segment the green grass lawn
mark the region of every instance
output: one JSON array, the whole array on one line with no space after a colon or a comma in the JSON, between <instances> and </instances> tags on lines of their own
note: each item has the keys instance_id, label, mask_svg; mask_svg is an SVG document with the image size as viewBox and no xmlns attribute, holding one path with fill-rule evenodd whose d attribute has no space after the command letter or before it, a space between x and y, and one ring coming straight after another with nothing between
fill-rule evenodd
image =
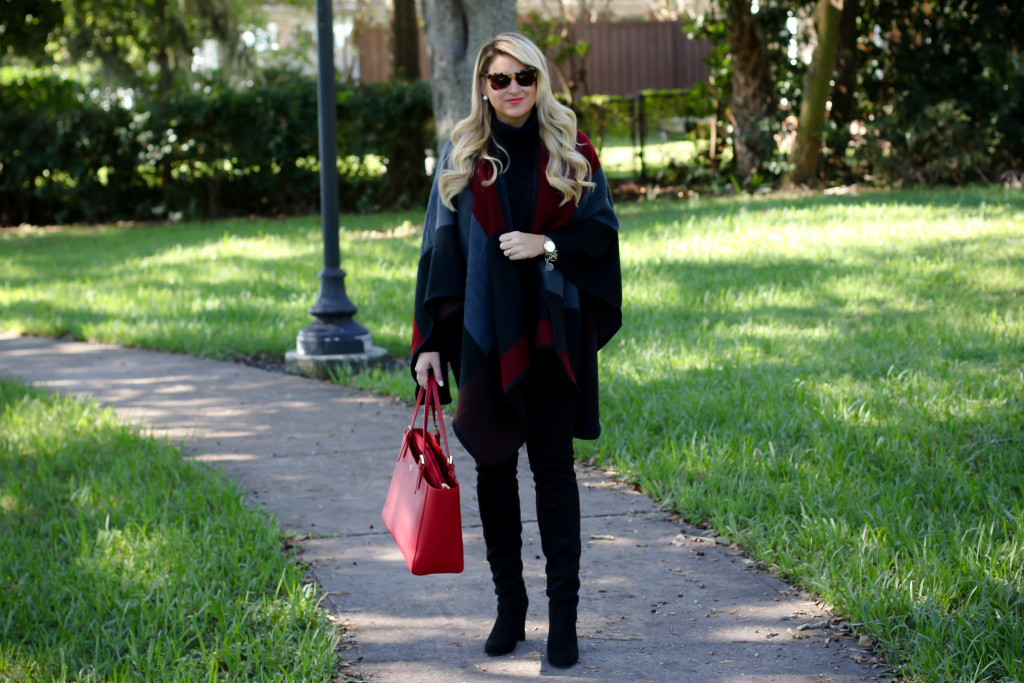
<instances>
[{"instance_id":1,"label":"green grass lawn","mask_svg":"<svg viewBox=\"0 0 1024 683\"><path fill-rule=\"evenodd\" d=\"M821 597L879 642L885 656L917 680L1024 680L1024 266L1024 198L1019 190L969 188L831 197L740 197L682 203L652 202L619 206L625 295L625 327L601 354L604 436L597 443L579 442L580 457L603 462L695 521L707 521L754 556ZM315 218L6 234L0 235L0 302L5 326L19 331L109 341L223 358L279 356L292 347L316 294L321 239ZM408 353L415 266L419 212L343 218L342 259L350 295L376 342L402 358ZM409 374L376 372L347 380L364 387L410 394Z\"/></svg>"},{"instance_id":2,"label":"green grass lawn","mask_svg":"<svg viewBox=\"0 0 1024 683\"><path fill-rule=\"evenodd\" d=\"M177 448L119 425L112 412L26 387L0 377L0 681L39 683L54 681L212 681L221 680L328 681L335 670L336 629L319 608L314 585L303 584L301 569L283 553L274 521L246 505L240 492L210 469L184 460Z\"/></svg>"}]
</instances>

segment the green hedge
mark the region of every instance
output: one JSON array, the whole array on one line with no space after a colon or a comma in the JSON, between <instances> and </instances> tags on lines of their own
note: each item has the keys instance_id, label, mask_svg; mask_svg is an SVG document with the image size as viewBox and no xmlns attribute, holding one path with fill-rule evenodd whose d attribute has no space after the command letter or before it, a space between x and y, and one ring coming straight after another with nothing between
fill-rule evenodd
<instances>
[{"instance_id":1,"label":"green hedge","mask_svg":"<svg viewBox=\"0 0 1024 683\"><path fill-rule=\"evenodd\" d=\"M670 120L687 119L687 125L692 127L695 121L714 115L713 100L707 92L706 84L698 83L694 88L687 90L644 90L629 96L601 95L590 95L578 98L571 104L578 117L579 125L600 147L605 136L629 137L635 134L641 111L645 121L649 142Z\"/></svg>"},{"instance_id":2,"label":"green hedge","mask_svg":"<svg viewBox=\"0 0 1024 683\"><path fill-rule=\"evenodd\" d=\"M314 212L319 208L319 166L316 86L312 78L294 77L269 85L239 89L207 87L205 92L176 92L147 97L139 102L126 101L125 92L89 92L68 82L46 77L22 77L0 86L0 224L67 222ZM343 211L424 202L430 183L422 168L388 173L387 162L404 141L414 136L432 147L432 110L429 86L422 82L338 87L339 202Z\"/></svg>"}]
</instances>

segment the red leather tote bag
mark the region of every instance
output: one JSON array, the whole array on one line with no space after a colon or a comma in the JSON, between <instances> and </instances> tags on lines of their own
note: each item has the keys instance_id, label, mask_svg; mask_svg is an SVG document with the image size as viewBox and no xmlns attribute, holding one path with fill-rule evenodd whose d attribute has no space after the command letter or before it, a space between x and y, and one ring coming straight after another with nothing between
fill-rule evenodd
<instances>
[{"instance_id":1,"label":"red leather tote bag","mask_svg":"<svg viewBox=\"0 0 1024 683\"><path fill-rule=\"evenodd\" d=\"M435 380L431 376L427 389L421 388L418 394L410 427L406 429L382 513L382 519L401 551L410 571L415 575L462 572L464 567L459 488L442 418L439 398ZM418 412L425 400L422 428L415 427ZM434 434L428 432L428 417L433 414ZM440 443L443 438L443 451Z\"/></svg>"}]
</instances>

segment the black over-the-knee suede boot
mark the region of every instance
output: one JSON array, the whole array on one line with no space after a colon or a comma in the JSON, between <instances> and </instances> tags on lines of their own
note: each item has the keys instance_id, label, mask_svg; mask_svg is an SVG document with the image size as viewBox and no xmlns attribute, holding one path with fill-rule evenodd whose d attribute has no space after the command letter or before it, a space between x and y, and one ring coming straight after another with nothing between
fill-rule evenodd
<instances>
[{"instance_id":1,"label":"black over-the-knee suede boot","mask_svg":"<svg viewBox=\"0 0 1024 683\"><path fill-rule=\"evenodd\" d=\"M494 468L477 465L477 492L487 556L497 597L497 618L485 645L485 653L493 656L507 654L513 651L519 641L525 640L525 621L528 605L528 600L523 579L522 546L522 530L515 458Z\"/></svg>"},{"instance_id":2,"label":"black over-the-knee suede boot","mask_svg":"<svg viewBox=\"0 0 1024 683\"><path fill-rule=\"evenodd\" d=\"M549 629L547 649L548 662L554 667L567 668L577 663L579 657L576 628L580 584L579 575L581 550L580 529L580 502L570 445L570 455L550 453L530 458L536 485L538 522L542 547L546 559L547 593L549 600Z\"/></svg>"}]
</instances>

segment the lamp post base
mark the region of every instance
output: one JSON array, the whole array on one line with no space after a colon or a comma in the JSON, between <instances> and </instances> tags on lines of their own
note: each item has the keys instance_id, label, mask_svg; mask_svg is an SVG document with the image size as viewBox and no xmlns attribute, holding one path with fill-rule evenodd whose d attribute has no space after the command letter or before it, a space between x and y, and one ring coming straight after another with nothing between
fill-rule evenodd
<instances>
[{"instance_id":1,"label":"lamp post base","mask_svg":"<svg viewBox=\"0 0 1024 683\"><path fill-rule=\"evenodd\" d=\"M299 375L322 380L329 380L340 372L358 372L384 362L389 356L385 349L378 347L370 346L368 350L357 353L319 355L309 355L294 351L287 352L285 356L285 371L290 374Z\"/></svg>"},{"instance_id":2,"label":"lamp post base","mask_svg":"<svg viewBox=\"0 0 1024 683\"><path fill-rule=\"evenodd\" d=\"M285 358L285 371L291 374L302 375L318 379L328 379L339 371L357 372L377 364L388 358L386 349L373 346L371 336L364 326L349 319L313 322L297 334L297 350L287 352Z\"/></svg>"}]
</instances>

